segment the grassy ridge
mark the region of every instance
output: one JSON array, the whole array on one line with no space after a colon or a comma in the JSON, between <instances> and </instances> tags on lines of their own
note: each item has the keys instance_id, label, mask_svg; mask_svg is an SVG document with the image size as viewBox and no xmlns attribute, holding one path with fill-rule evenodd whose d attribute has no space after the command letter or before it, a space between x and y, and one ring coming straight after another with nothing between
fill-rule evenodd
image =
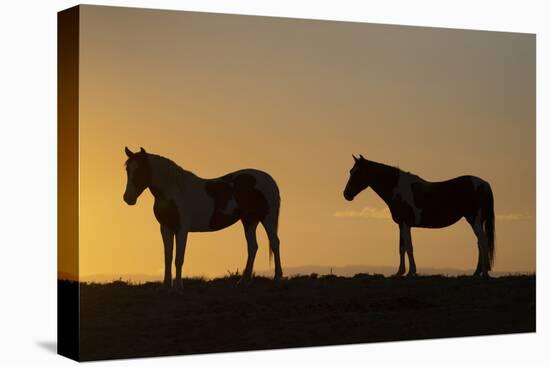
<instances>
[{"instance_id":1,"label":"grassy ridge","mask_svg":"<svg viewBox=\"0 0 550 367\"><path fill-rule=\"evenodd\" d=\"M119 281L106 284L80 283L81 309L81 358L85 360L278 348L430 338L507 333L530 332L535 331L535 275L507 276L489 279L466 277L423 276L412 278L387 278L381 275L359 274L353 277L319 276L297 276L278 282L257 276L251 284L237 287L238 277L234 275L212 280L198 278L184 279L184 290L180 293L169 292L162 289L159 283L130 284Z\"/></svg>"}]
</instances>

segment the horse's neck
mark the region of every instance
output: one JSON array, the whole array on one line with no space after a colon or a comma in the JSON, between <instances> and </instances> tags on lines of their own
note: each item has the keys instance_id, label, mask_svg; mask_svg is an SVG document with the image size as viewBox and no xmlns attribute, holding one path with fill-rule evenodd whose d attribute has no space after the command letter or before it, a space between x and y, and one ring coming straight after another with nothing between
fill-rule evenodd
<instances>
[{"instance_id":1,"label":"horse's neck","mask_svg":"<svg viewBox=\"0 0 550 367\"><path fill-rule=\"evenodd\" d=\"M156 199L164 199L172 197L176 194L183 194L187 186L195 180L200 179L189 171L183 169L167 159L159 156L153 156L151 159L152 171L150 191Z\"/></svg>"},{"instance_id":2,"label":"horse's neck","mask_svg":"<svg viewBox=\"0 0 550 367\"><path fill-rule=\"evenodd\" d=\"M401 172L398 168L389 166L378 162L368 161L367 168L367 175L369 178L371 188L379 195L384 202L389 205L392 199L394 190L398 183L399 176Z\"/></svg>"}]
</instances>

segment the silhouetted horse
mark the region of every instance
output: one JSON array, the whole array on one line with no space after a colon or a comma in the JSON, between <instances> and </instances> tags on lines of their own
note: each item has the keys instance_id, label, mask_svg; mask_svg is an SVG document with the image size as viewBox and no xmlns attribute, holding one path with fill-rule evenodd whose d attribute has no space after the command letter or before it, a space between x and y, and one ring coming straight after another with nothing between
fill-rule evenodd
<instances>
[{"instance_id":1,"label":"silhouetted horse","mask_svg":"<svg viewBox=\"0 0 550 367\"><path fill-rule=\"evenodd\" d=\"M367 160L361 154L359 158L353 156L355 162L350 172L350 177L344 191L344 196L349 202L360 192L370 186L382 199L389 207L393 221L399 225L400 235L399 249L400 257L400 264L396 275L400 276L405 273L405 265L404 254L408 253L409 263L409 275L416 275L416 267L413 254L411 234L411 227L440 228L452 225L464 216L472 228L478 240L478 263L474 275L480 275L487 276L493 262L495 247L494 233L495 227L494 219L493 196L490 184L478 177L472 176L463 176L440 182L429 182L411 173L402 171L398 168Z\"/></svg>"},{"instance_id":2,"label":"silhouetted horse","mask_svg":"<svg viewBox=\"0 0 550 367\"><path fill-rule=\"evenodd\" d=\"M160 224L160 230L164 244L165 268L164 285L171 286L172 279L171 269L174 235L176 240L175 263L176 270L175 287L180 288L182 268L188 232L201 232L216 231L227 227L240 220L243 224L248 247L248 258L242 279L250 279L257 248L256 232L257 226L261 222L266 231L269 240L270 252L275 258L275 279L282 277L279 249L279 241L277 233L280 202L279 190L273 178L266 173L255 169L240 170L215 179L203 179L190 172L183 169L172 161L161 156L147 153L142 147L139 152L133 153L126 146L125 151L128 157L126 162L127 180L124 201L129 205L134 205L143 191L148 187L155 199L153 210L156 218Z\"/></svg>"}]
</instances>

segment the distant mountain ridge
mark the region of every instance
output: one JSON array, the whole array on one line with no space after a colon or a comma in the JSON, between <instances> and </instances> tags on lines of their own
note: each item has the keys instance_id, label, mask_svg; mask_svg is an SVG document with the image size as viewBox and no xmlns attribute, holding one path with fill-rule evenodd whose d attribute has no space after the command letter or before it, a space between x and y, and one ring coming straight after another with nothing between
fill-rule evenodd
<instances>
[{"instance_id":1,"label":"distant mountain ridge","mask_svg":"<svg viewBox=\"0 0 550 367\"><path fill-rule=\"evenodd\" d=\"M356 265L338 266L310 265L308 266L288 267L284 269L286 277L287 276L316 273L320 275L331 274L349 277L359 273L382 274L386 276L390 276L396 273L396 267L386 266ZM419 275L448 275L452 276L463 275L470 275L474 273L474 269L439 268L418 268ZM500 276L512 274L530 274L535 272L521 271L517 272L503 271L499 271L490 273L494 276ZM268 276L274 272L271 270L263 270L256 272L256 274Z\"/></svg>"},{"instance_id":2,"label":"distant mountain ridge","mask_svg":"<svg viewBox=\"0 0 550 367\"><path fill-rule=\"evenodd\" d=\"M349 277L359 273L380 274L387 276L393 275L396 271L395 267L385 266L355 265L339 266L314 265L307 265L303 266L287 267L283 269L285 276L306 275L314 273L321 275L333 274L333 275ZM163 275L132 273L134 274L98 274L87 276L83 276L80 280L86 282L96 282L101 283L110 282L116 280L122 280L140 283L151 281L162 281ZM446 275L450 276L467 275L473 274L474 269L438 268L419 268L419 275ZM512 274L531 274L535 271L499 271L490 273L494 276L502 276ZM255 271L256 275L269 277L273 276L273 268ZM197 274L185 274L184 277L200 277L203 275ZM214 276L214 278L228 275L229 271L227 273Z\"/></svg>"}]
</instances>

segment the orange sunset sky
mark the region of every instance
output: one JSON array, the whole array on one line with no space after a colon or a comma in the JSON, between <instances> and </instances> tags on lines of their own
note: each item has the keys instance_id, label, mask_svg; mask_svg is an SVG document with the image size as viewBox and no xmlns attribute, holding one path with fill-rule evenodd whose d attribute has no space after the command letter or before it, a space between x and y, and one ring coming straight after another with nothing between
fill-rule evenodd
<instances>
[{"instance_id":1,"label":"orange sunset sky","mask_svg":"<svg viewBox=\"0 0 550 367\"><path fill-rule=\"evenodd\" d=\"M496 227L496 271L535 271L535 35L214 14L82 6L80 26L80 277L92 280L97 275L145 274L163 276L163 245L152 209L153 199L147 190L133 208L122 201L126 182L124 145L135 151L142 145L147 151L169 157L184 168L206 178L217 177L234 170L251 167L268 171L279 184L282 202L279 230L283 268L307 265L370 265L394 267L398 265L398 227L389 218L383 202L369 189L349 203L341 196L353 162L351 154L363 154L366 158L394 165L434 182L465 174L478 175L491 183L495 195ZM220 232L189 234L183 276L204 275L212 278L245 267L246 243L240 223ZM440 230L414 229L412 233L418 272L426 268L474 269L477 262L476 239L465 219L453 226ZM259 250L254 270L269 269L267 241L263 230L258 229Z\"/></svg>"}]
</instances>

